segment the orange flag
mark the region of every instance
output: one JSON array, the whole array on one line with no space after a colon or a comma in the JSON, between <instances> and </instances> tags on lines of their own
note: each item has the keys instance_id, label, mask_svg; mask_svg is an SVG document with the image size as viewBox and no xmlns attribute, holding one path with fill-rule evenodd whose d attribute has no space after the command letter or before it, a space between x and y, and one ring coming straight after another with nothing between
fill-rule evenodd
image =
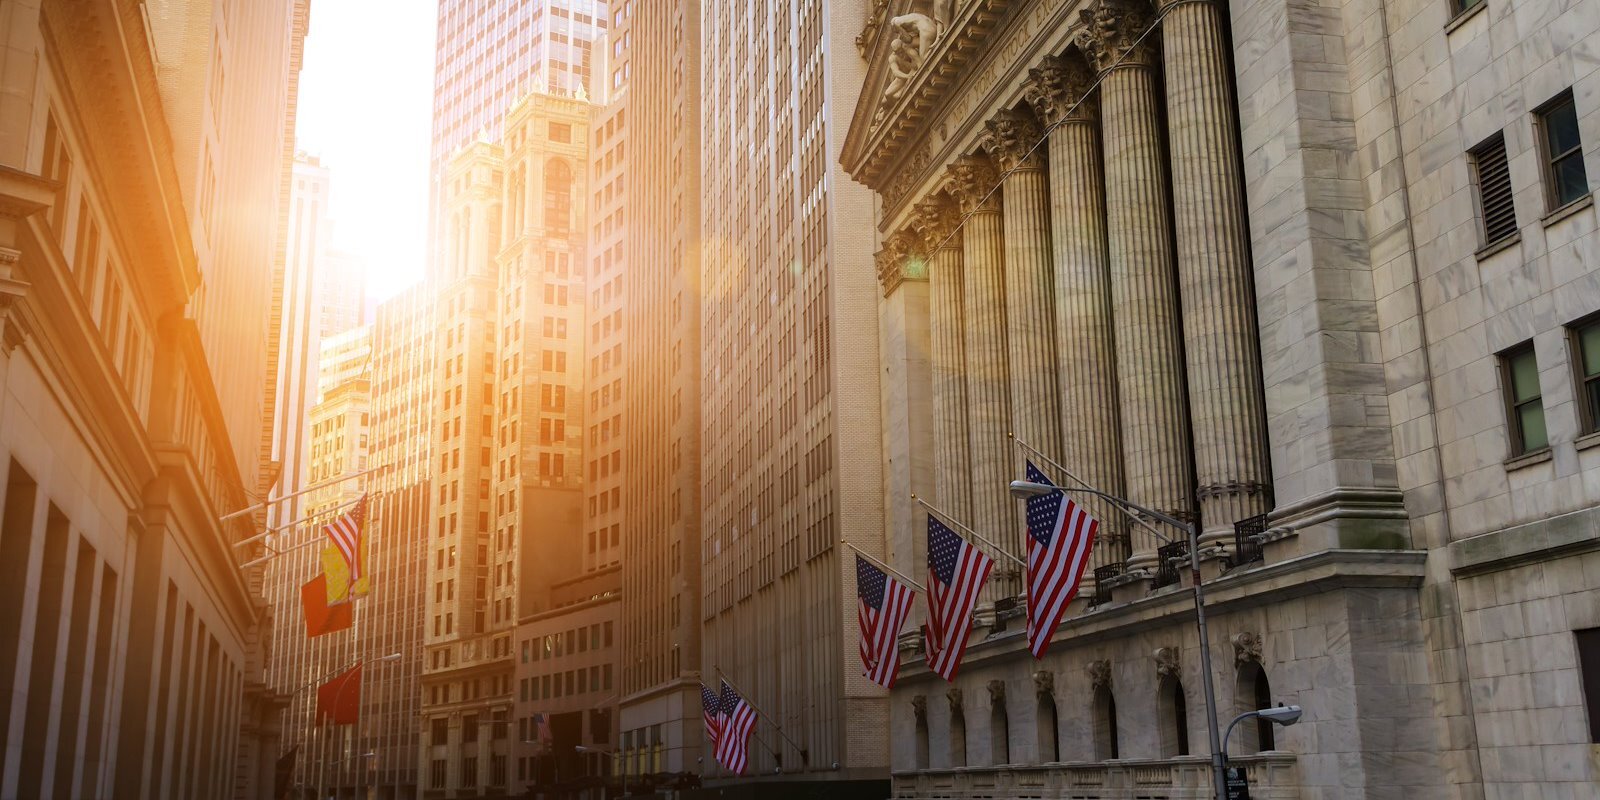
<instances>
[{"instance_id":1,"label":"orange flag","mask_svg":"<svg viewBox=\"0 0 1600 800\"><path fill-rule=\"evenodd\" d=\"M320 574L309 582L303 585L301 591L307 638L312 638L353 627L353 613L351 604L328 605L326 577Z\"/></svg>"},{"instance_id":2,"label":"orange flag","mask_svg":"<svg viewBox=\"0 0 1600 800\"><path fill-rule=\"evenodd\" d=\"M336 725L354 724L358 722L362 676L362 664L358 662L354 667L319 687L317 691L316 722L328 721Z\"/></svg>"}]
</instances>

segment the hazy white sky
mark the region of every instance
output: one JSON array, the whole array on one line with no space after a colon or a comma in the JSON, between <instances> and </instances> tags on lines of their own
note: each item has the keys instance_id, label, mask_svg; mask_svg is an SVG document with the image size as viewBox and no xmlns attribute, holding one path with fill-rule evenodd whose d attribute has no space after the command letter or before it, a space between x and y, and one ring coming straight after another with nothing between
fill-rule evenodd
<instances>
[{"instance_id":1,"label":"hazy white sky","mask_svg":"<svg viewBox=\"0 0 1600 800\"><path fill-rule=\"evenodd\" d=\"M436 3L432 0L313 0L300 87L297 126L297 148L317 157L331 170L335 246L366 259L369 296L384 300L422 277L425 255Z\"/></svg>"}]
</instances>

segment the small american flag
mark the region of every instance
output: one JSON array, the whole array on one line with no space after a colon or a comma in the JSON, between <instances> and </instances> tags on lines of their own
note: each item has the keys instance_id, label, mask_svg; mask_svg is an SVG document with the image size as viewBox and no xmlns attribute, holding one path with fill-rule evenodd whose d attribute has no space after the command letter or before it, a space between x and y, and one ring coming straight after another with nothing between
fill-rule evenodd
<instances>
[{"instance_id":1,"label":"small american flag","mask_svg":"<svg viewBox=\"0 0 1600 800\"><path fill-rule=\"evenodd\" d=\"M993 567L993 560L956 533L930 513L927 530L929 573L928 594L929 615L926 630L926 652L930 670L953 682L967 646L972 614L983 586Z\"/></svg>"},{"instance_id":2,"label":"small american flag","mask_svg":"<svg viewBox=\"0 0 1600 800\"><path fill-rule=\"evenodd\" d=\"M1049 494L1030 498L1026 502L1028 595L1027 600L1027 636L1030 650L1036 658L1042 658L1066 606L1076 594L1096 536L1099 522L1058 490ZM1026 465L1027 481L1054 486L1030 460Z\"/></svg>"},{"instance_id":3,"label":"small american flag","mask_svg":"<svg viewBox=\"0 0 1600 800\"><path fill-rule=\"evenodd\" d=\"M899 664L898 634L911 609L915 594L909 586L892 577L857 554L858 621L860 630L860 653L866 677L885 688L891 688L896 678Z\"/></svg>"},{"instance_id":4,"label":"small american flag","mask_svg":"<svg viewBox=\"0 0 1600 800\"><path fill-rule=\"evenodd\" d=\"M719 752L718 746L722 723L719 698L707 687L702 683L700 684L704 723L706 728L707 738L710 744L710 750L714 755Z\"/></svg>"},{"instance_id":5,"label":"small american flag","mask_svg":"<svg viewBox=\"0 0 1600 800\"><path fill-rule=\"evenodd\" d=\"M364 566L361 562L361 541L367 504L367 498L364 494L350 510L324 528L326 535L339 551L349 568L349 582L353 587L364 575Z\"/></svg>"},{"instance_id":6,"label":"small american flag","mask_svg":"<svg viewBox=\"0 0 1600 800\"><path fill-rule=\"evenodd\" d=\"M724 681L721 685L720 717L722 721L719 742L716 753L718 761L734 775L742 775L748 763L748 741L757 720L755 710Z\"/></svg>"}]
</instances>

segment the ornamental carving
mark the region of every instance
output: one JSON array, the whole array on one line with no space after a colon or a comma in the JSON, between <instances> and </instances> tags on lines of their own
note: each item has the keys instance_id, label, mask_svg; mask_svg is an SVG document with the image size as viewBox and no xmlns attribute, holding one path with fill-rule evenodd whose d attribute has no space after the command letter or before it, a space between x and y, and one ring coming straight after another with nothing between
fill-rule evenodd
<instances>
[{"instance_id":1,"label":"ornamental carving","mask_svg":"<svg viewBox=\"0 0 1600 800\"><path fill-rule=\"evenodd\" d=\"M879 35L888 11L889 0L873 0L867 16L867 21L861 33L854 39L858 52L863 59L867 58Z\"/></svg>"},{"instance_id":2,"label":"ornamental carving","mask_svg":"<svg viewBox=\"0 0 1600 800\"><path fill-rule=\"evenodd\" d=\"M905 280L925 280L928 274L927 259L920 235L908 229L894 232L885 239L883 247L874 256L880 282L884 288L885 296L891 293Z\"/></svg>"},{"instance_id":3,"label":"ornamental carving","mask_svg":"<svg viewBox=\"0 0 1600 800\"><path fill-rule=\"evenodd\" d=\"M1002 680L991 680L987 684L991 705L1004 705L1006 697L1006 683Z\"/></svg>"},{"instance_id":4,"label":"ornamental carving","mask_svg":"<svg viewBox=\"0 0 1600 800\"><path fill-rule=\"evenodd\" d=\"M1024 89L1024 97L1045 126L1053 126L1067 119L1089 121L1095 118L1095 105L1089 95L1095 76L1086 63L1079 58L1052 55L1045 58L1040 66L1030 69Z\"/></svg>"},{"instance_id":5,"label":"ornamental carving","mask_svg":"<svg viewBox=\"0 0 1600 800\"><path fill-rule=\"evenodd\" d=\"M927 700L926 696L920 695L912 696L911 704L914 716L917 720L925 721L927 717Z\"/></svg>"},{"instance_id":6,"label":"ornamental carving","mask_svg":"<svg viewBox=\"0 0 1600 800\"><path fill-rule=\"evenodd\" d=\"M959 248L962 243L960 231L961 212L956 203L948 194L941 192L917 203L913 208L911 223L921 237L923 248L929 251L945 248Z\"/></svg>"},{"instance_id":7,"label":"ornamental carving","mask_svg":"<svg viewBox=\"0 0 1600 800\"><path fill-rule=\"evenodd\" d=\"M992 160L985 155L964 155L947 167L948 183L947 191L955 198L963 215L982 208L988 210L999 210L999 174Z\"/></svg>"},{"instance_id":8,"label":"ornamental carving","mask_svg":"<svg viewBox=\"0 0 1600 800\"><path fill-rule=\"evenodd\" d=\"M1250 632L1241 632L1233 636L1231 640L1235 653L1236 664L1241 665L1252 663L1260 663L1262 659L1262 640L1257 634Z\"/></svg>"},{"instance_id":9,"label":"ornamental carving","mask_svg":"<svg viewBox=\"0 0 1600 800\"><path fill-rule=\"evenodd\" d=\"M950 686L946 692L946 698L950 708L952 715L959 715L964 714L964 699L962 689L958 686Z\"/></svg>"},{"instance_id":10,"label":"ornamental carving","mask_svg":"<svg viewBox=\"0 0 1600 800\"><path fill-rule=\"evenodd\" d=\"M1100 0L1093 7L1080 11L1080 23L1083 29L1074 39L1095 69L1102 72L1119 65L1152 66L1151 37L1140 38L1151 26L1152 18L1149 7L1144 0Z\"/></svg>"},{"instance_id":11,"label":"ornamental carving","mask_svg":"<svg viewBox=\"0 0 1600 800\"><path fill-rule=\"evenodd\" d=\"M930 148L924 145L912 153L904 163L900 165L894 176L881 192L887 207L896 207L919 180L932 160Z\"/></svg>"},{"instance_id":12,"label":"ornamental carving","mask_svg":"<svg viewBox=\"0 0 1600 800\"><path fill-rule=\"evenodd\" d=\"M1042 671L1035 671L1032 675L1036 694L1040 696L1054 696L1055 692L1054 677L1054 672Z\"/></svg>"},{"instance_id":13,"label":"ornamental carving","mask_svg":"<svg viewBox=\"0 0 1600 800\"><path fill-rule=\"evenodd\" d=\"M1153 652L1152 657L1155 662L1157 674L1161 677L1178 677L1180 673L1180 668L1177 649L1170 647L1160 647Z\"/></svg>"},{"instance_id":14,"label":"ornamental carving","mask_svg":"<svg viewBox=\"0 0 1600 800\"><path fill-rule=\"evenodd\" d=\"M1113 681L1112 666L1110 660L1096 660L1089 662L1086 666L1086 671L1089 677L1092 688L1097 690L1102 688L1111 689Z\"/></svg>"},{"instance_id":15,"label":"ornamental carving","mask_svg":"<svg viewBox=\"0 0 1600 800\"><path fill-rule=\"evenodd\" d=\"M1043 128L1030 112L1011 109L1003 109L985 123L985 130L980 139L980 144L989 154L1002 171L1007 172L1020 168L1038 169L1043 167L1041 143L1044 137Z\"/></svg>"}]
</instances>

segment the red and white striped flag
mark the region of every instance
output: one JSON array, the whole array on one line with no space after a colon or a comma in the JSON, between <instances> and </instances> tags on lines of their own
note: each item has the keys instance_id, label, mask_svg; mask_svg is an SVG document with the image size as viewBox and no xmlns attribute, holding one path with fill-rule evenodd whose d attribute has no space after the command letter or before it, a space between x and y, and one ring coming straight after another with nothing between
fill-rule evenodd
<instances>
[{"instance_id":1,"label":"red and white striped flag","mask_svg":"<svg viewBox=\"0 0 1600 800\"><path fill-rule=\"evenodd\" d=\"M756 723L757 716L752 706L741 697L724 680L721 685L721 699L720 704L721 726L716 754L718 761L734 775L742 775L748 763L748 741Z\"/></svg>"},{"instance_id":2,"label":"red and white striped flag","mask_svg":"<svg viewBox=\"0 0 1600 800\"><path fill-rule=\"evenodd\" d=\"M715 756L719 751L719 739L723 720L721 714L719 698L707 687L702 683L700 684L704 722L710 751Z\"/></svg>"},{"instance_id":3,"label":"red and white striped flag","mask_svg":"<svg viewBox=\"0 0 1600 800\"><path fill-rule=\"evenodd\" d=\"M1027 551L1028 592L1027 601L1027 637L1030 650L1036 658L1042 658L1065 608L1077 593L1083 572L1089 560L1099 523L1058 489L1050 494L1028 498L1026 516L1028 532ZM1030 461L1026 465L1027 481L1053 486L1046 476Z\"/></svg>"},{"instance_id":4,"label":"red and white striped flag","mask_svg":"<svg viewBox=\"0 0 1600 800\"><path fill-rule=\"evenodd\" d=\"M915 594L911 588L857 555L858 620L860 632L860 651L864 675L874 682L886 688L891 688L897 675L899 662L898 634L911 609Z\"/></svg>"},{"instance_id":5,"label":"red and white striped flag","mask_svg":"<svg viewBox=\"0 0 1600 800\"><path fill-rule=\"evenodd\" d=\"M323 528L325 533L335 547L349 568L348 582L353 588L365 576L362 554L361 540L363 535L368 496L363 495L351 509Z\"/></svg>"},{"instance_id":6,"label":"red and white striped flag","mask_svg":"<svg viewBox=\"0 0 1600 800\"><path fill-rule=\"evenodd\" d=\"M930 513L928 519L928 620L926 628L926 654L930 670L953 682L967 645L973 611L983 586L993 567L993 560Z\"/></svg>"}]
</instances>

